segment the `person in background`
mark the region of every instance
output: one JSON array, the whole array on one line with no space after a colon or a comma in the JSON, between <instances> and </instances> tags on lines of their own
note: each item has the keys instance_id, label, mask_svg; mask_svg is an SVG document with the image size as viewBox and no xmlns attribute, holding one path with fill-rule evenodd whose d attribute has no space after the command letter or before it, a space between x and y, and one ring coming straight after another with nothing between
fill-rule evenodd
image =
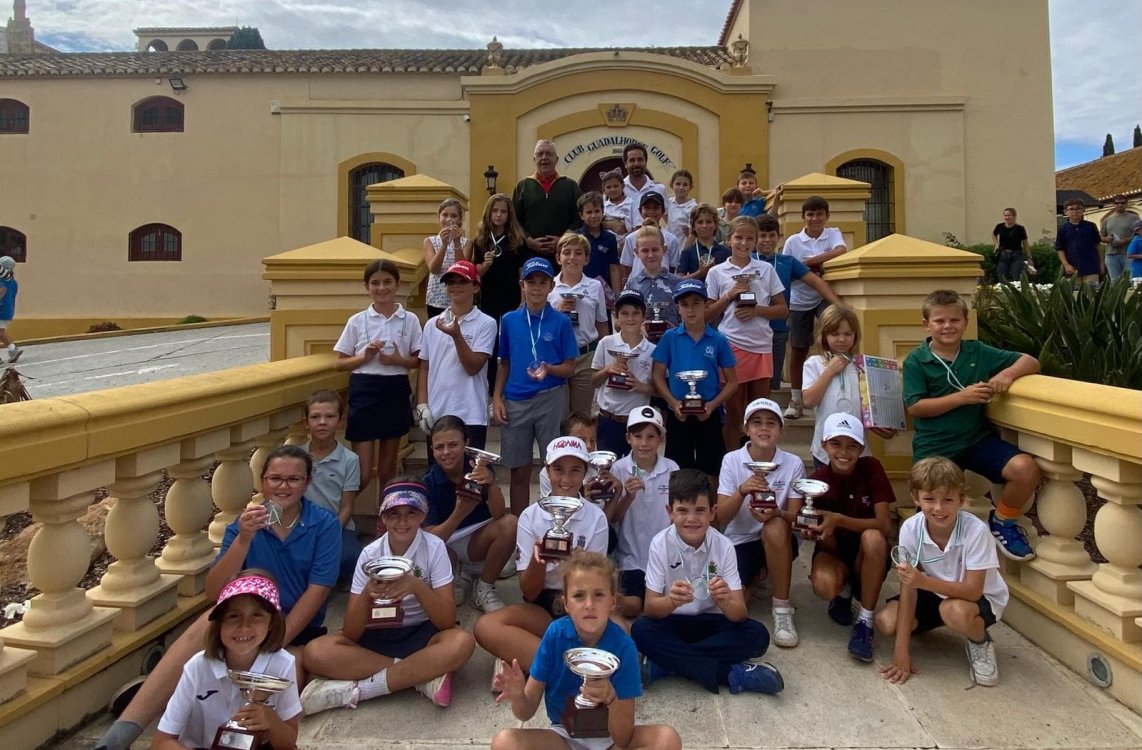
<instances>
[{"instance_id":1,"label":"person in background","mask_svg":"<svg viewBox=\"0 0 1142 750\"><path fill-rule=\"evenodd\" d=\"M555 144L546 138L536 141L533 158L536 168L535 173L520 180L514 190L512 199L516 215L526 237L527 257L543 257L551 262L555 261L556 244L560 236L579 224L577 202L580 196L580 189L575 181L557 173L558 154Z\"/></svg>"},{"instance_id":2,"label":"person in background","mask_svg":"<svg viewBox=\"0 0 1142 750\"><path fill-rule=\"evenodd\" d=\"M1137 213L1127 210L1127 200L1125 195L1118 194L1113 197L1113 210L1102 219L1100 228L1101 240L1106 244L1105 257L1105 268L1112 283L1128 271L1127 249L1133 233L1130 226L1140 218Z\"/></svg>"},{"instance_id":3,"label":"person in background","mask_svg":"<svg viewBox=\"0 0 1142 750\"><path fill-rule=\"evenodd\" d=\"M1025 266L1031 263L1031 254L1026 229L1016 222L1017 213L1015 207L1003 209L1003 221L995 226L992 234L995 245L994 253L995 257L997 277L1000 282L1020 281Z\"/></svg>"},{"instance_id":4,"label":"person in background","mask_svg":"<svg viewBox=\"0 0 1142 750\"><path fill-rule=\"evenodd\" d=\"M0 260L0 346L7 348L8 364L16 364L23 352L21 348L17 346L7 331L15 315L15 303L18 290L18 283L15 278L14 273L16 262L11 256L2 256Z\"/></svg>"},{"instance_id":5,"label":"person in background","mask_svg":"<svg viewBox=\"0 0 1142 750\"><path fill-rule=\"evenodd\" d=\"M1072 198L1064 202L1064 210L1067 220L1059 227L1055 244L1055 248L1065 275L1083 283L1098 283L1101 274L1106 270L1098 251L1098 246L1102 239L1097 226L1093 223L1084 219L1084 206L1081 200Z\"/></svg>"}]
</instances>

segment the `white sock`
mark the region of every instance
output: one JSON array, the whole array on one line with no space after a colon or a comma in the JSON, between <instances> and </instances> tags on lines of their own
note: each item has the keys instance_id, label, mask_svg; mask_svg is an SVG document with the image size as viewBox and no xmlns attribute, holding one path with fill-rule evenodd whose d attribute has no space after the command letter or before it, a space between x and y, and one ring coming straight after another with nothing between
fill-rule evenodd
<instances>
[{"instance_id":1,"label":"white sock","mask_svg":"<svg viewBox=\"0 0 1142 750\"><path fill-rule=\"evenodd\" d=\"M14 341L13 343L12 343L8 345L8 352L13 353L17 350L17 346Z\"/></svg>"},{"instance_id":2,"label":"white sock","mask_svg":"<svg viewBox=\"0 0 1142 750\"><path fill-rule=\"evenodd\" d=\"M791 401L799 403L803 402L802 401L802 389L791 389Z\"/></svg>"},{"instance_id":3,"label":"white sock","mask_svg":"<svg viewBox=\"0 0 1142 750\"><path fill-rule=\"evenodd\" d=\"M475 583L475 592L482 592L482 591L494 589L494 584L486 582L479 578Z\"/></svg>"},{"instance_id":4,"label":"white sock","mask_svg":"<svg viewBox=\"0 0 1142 750\"><path fill-rule=\"evenodd\" d=\"M387 682L387 667L372 676L363 680L358 681L359 697L362 701L391 694ZM399 659L394 659L393 665L401 660Z\"/></svg>"},{"instance_id":5,"label":"white sock","mask_svg":"<svg viewBox=\"0 0 1142 750\"><path fill-rule=\"evenodd\" d=\"M776 609L779 607L787 608L790 607L790 601L787 599L779 599L775 597L772 600L773 608Z\"/></svg>"},{"instance_id":6,"label":"white sock","mask_svg":"<svg viewBox=\"0 0 1142 750\"><path fill-rule=\"evenodd\" d=\"M861 605L858 615L858 620L863 622L867 625L872 625L874 611L865 608Z\"/></svg>"},{"instance_id":7,"label":"white sock","mask_svg":"<svg viewBox=\"0 0 1142 750\"><path fill-rule=\"evenodd\" d=\"M847 599L851 598L851 586L848 584L846 584L841 591L838 596L841 598Z\"/></svg>"}]
</instances>

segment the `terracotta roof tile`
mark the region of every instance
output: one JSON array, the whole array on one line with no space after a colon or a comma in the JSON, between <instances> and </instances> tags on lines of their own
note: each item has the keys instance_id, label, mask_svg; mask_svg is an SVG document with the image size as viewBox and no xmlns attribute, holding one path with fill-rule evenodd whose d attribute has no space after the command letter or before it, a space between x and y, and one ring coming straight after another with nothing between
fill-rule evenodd
<instances>
[{"instance_id":1,"label":"terracotta roof tile","mask_svg":"<svg viewBox=\"0 0 1142 750\"><path fill-rule=\"evenodd\" d=\"M1136 147L1116 154L1062 170L1056 172L1056 190L1081 190L1101 200L1105 200L1116 194L1136 194L1142 192L1142 147Z\"/></svg>"},{"instance_id":2,"label":"terracotta roof tile","mask_svg":"<svg viewBox=\"0 0 1142 750\"><path fill-rule=\"evenodd\" d=\"M15 55L0 57L0 77L62 77L269 74L279 73L322 74L408 72L478 74L487 59L487 50L378 49L374 50L247 50L81 53L38 55ZM577 54L612 50L661 54L712 67L732 64L732 57L720 46L684 47L504 49L501 64L508 72Z\"/></svg>"},{"instance_id":3,"label":"terracotta roof tile","mask_svg":"<svg viewBox=\"0 0 1142 750\"><path fill-rule=\"evenodd\" d=\"M728 37L732 25L736 18L742 4L743 0L733 0L723 25L719 38L719 43L724 46L729 43Z\"/></svg>"}]
</instances>

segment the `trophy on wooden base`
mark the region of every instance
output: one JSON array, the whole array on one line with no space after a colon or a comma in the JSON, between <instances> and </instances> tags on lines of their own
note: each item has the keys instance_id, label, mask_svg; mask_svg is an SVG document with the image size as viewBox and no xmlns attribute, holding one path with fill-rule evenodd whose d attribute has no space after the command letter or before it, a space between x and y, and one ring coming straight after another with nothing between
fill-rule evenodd
<instances>
[{"instance_id":1,"label":"trophy on wooden base","mask_svg":"<svg viewBox=\"0 0 1142 750\"><path fill-rule=\"evenodd\" d=\"M738 293L736 302L739 306L748 307L752 307L757 305L757 296L755 292L751 290L747 290ZM756 272L751 272L736 274L732 278L737 282L743 282L748 285L757 277Z\"/></svg>"},{"instance_id":2,"label":"trophy on wooden base","mask_svg":"<svg viewBox=\"0 0 1142 750\"><path fill-rule=\"evenodd\" d=\"M804 502L795 519L794 528L804 532L816 532L823 521L823 517L818 510L813 507L813 500L829 492L829 485L823 481L811 479L798 479L792 483L792 490L804 497Z\"/></svg>"},{"instance_id":3,"label":"trophy on wooden base","mask_svg":"<svg viewBox=\"0 0 1142 750\"><path fill-rule=\"evenodd\" d=\"M609 451L594 451L589 453L590 463L593 474L592 479L588 482L585 493L588 498L604 505L614 499L616 493L614 485L603 477L603 472L608 471L618 458L617 454Z\"/></svg>"},{"instance_id":4,"label":"trophy on wooden base","mask_svg":"<svg viewBox=\"0 0 1142 750\"><path fill-rule=\"evenodd\" d=\"M238 687L244 698L244 705L264 703L268 705L273 696L289 688L292 682L287 679L247 671L229 670L228 675L231 681ZM217 729L211 750L254 750L260 746L265 738L265 732L246 729L233 719Z\"/></svg>"},{"instance_id":5,"label":"trophy on wooden base","mask_svg":"<svg viewBox=\"0 0 1142 750\"><path fill-rule=\"evenodd\" d=\"M770 489L762 491L750 493L748 500L750 508L761 511L776 509L778 506L775 493ZM744 462L745 468L764 479L772 472L779 468L779 464L775 462L761 461Z\"/></svg>"},{"instance_id":6,"label":"trophy on wooden base","mask_svg":"<svg viewBox=\"0 0 1142 750\"><path fill-rule=\"evenodd\" d=\"M581 688L580 693L567 698L561 720L562 725L571 737L578 739L610 737L608 725L609 711L607 706L595 703L584 696ZM621 666L618 657L604 650L595 648L573 648L564 652L564 662L573 673L581 677L585 688L589 679L598 678L608 678Z\"/></svg>"},{"instance_id":7,"label":"trophy on wooden base","mask_svg":"<svg viewBox=\"0 0 1142 750\"><path fill-rule=\"evenodd\" d=\"M465 475L464 480L456 492L457 497L475 502L485 500L485 487L476 482L470 473ZM465 447L465 454L473 459L476 467L490 467L501 462L501 456L487 451L471 447Z\"/></svg>"},{"instance_id":8,"label":"trophy on wooden base","mask_svg":"<svg viewBox=\"0 0 1142 750\"><path fill-rule=\"evenodd\" d=\"M413 570L413 562L408 558L396 556L387 556L369 560L362 564L362 571L375 582L394 582ZM400 599L375 599L370 605L370 616L365 629L378 629L400 627L403 623L403 610Z\"/></svg>"},{"instance_id":9,"label":"trophy on wooden base","mask_svg":"<svg viewBox=\"0 0 1142 750\"><path fill-rule=\"evenodd\" d=\"M633 352L626 352L615 350L607 350L607 353L616 360L616 363L621 362L625 372L617 372L609 374L606 384L607 387L620 390L632 390L633 386L630 382L629 377L629 360L637 355Z\"/></svg>"},{"instance_id":10,"label":"trophy on wooden base","mask_svg":"<svg viewBox=\"0 0 1142 750\"><path fill-rule=\"evenodd\" d=\"M583 502L580 498L564 496L550 496L541 499L538 503L541 509L553 515L553 525L542 537L540 545L540 557L546 562L556 562L570 555L573 545L573 534L564 527L570 517L581 508Z\"/></svg>"},{"instance_id":11,"label":"trophy on wooden base","mask_svg":"<svg viewBox=\"0 0 1142 750\"><path fill-rule=\"evenodd\" d=\"M705 413L706 409L705 399L697 391L697 384L707 377L708 373L703 370L688 370L675 373L676 377L689 385L689 393L683 396L682 400L681 413L689 415L700 415Z\"/></svg>"},{"instance_id":12,"label":"trophy on wooden base","mask_svg":"<svg viewBox=\"0 0 1142 750\"><path fill-rule=\"evenodd\" d=\"M586 295L582 293L570 292L560 292L561 298L565 301L570 301L574 304L571 309L565 313L570 319L573 326L579 326L579 314L577 308L577 304L579 300L584 298Z\"/></svg>"},{"instance_id":13,"label":"trophy on wooden base","mask_svg":"<svg viewBox=\"0 0 1142 750\"><path fill-rule=\"evenodd\" d=\"M667 303L661 302L648 302L647 307L651 312L651 319L644 323L645 330L647 339L653 343L657 343L662 337L668 329L668 322L661 317L663 312L667 306Z\"/></svg>"}]
</instances>

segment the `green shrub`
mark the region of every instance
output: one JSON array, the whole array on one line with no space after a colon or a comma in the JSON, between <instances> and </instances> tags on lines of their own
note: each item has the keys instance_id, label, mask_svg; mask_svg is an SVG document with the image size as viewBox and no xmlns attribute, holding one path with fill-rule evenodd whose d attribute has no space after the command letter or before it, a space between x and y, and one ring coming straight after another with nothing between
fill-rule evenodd
<instances>
[{"instance_id":1,"label":"green shrub","mask_svg":"<svg viewBox=\"0 0 1142 750\"><path fill-rule=\"evenodd\" d=\"M1039 283L1052 283L1061 276L1061 265L1052 243L1048 242L1042 242L1031 245L1032 258L1037 271L1032 280ZM982 243L970 245L962 245L955 242L954 236L945 233L946 244L953 247L975 253L981 256L981 267L983 271L983 280L990 285L998 282L994 252L994 245L990 243Z\"/></svg>"},{"instance_id":2,"label":"green shrub","mask_svg":"<svg viewBox=\"0 0 1142 750\"><path fill-rule=\"evenodd\" d=\"M1040 360L1043 374L1088 382L1142 390L1142 295L1131 290L1130 281L1123 276L1114 284L1107 282L1097 287L1063 278L1052 285L1020 285L980 286L975 299L980 339L996 347L1028 353Z\"/></svg>"},{"instance_id":3,"label":"green shrub","mask_svg":"<svg viewBox=\"0 0 1142 750\"><path fill-rule=\"evenodd\" d=\"M118 324L110 321L93 324L88 328L87 333L92 333L116 331L122 330Z\"/></svg>"},{"instance_id":4,"label":"green shrub","mask_svg":"<svg viewBox=\"0 0 1142 750\"><path fill-rule=\"evenodd\" d=\"M192 314L185 317L177 322L178 325L183 325L187 324L207 322L206 318L193 314Z\"/></svg>"}]
</instances>

